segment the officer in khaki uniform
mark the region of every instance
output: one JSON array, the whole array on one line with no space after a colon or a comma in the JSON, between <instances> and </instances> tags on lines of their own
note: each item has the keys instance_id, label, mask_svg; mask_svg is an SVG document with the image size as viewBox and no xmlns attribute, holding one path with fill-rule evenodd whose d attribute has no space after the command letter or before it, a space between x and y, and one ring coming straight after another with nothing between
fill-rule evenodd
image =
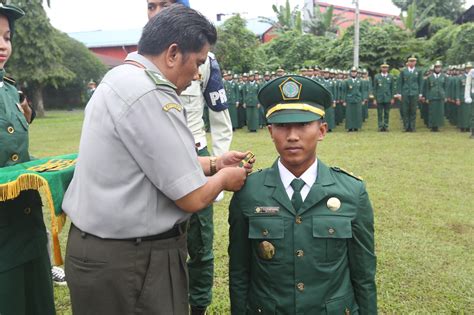
<instances>
[{"instance_id":1,"label":"officer in khaki uniform","mask_svg":"<svg viewBox=\"0 0 474 315\"><path fill-rule=\"evenodd\" d=\"M18 197L12 200L0 202L0 314L5 315L40 314L50 315L55 314L55 310L51 274L51 265L47 249L47 238L46 229L43 221L42 204L39 194L31 189L20 193ZM11 42L3 39L0 44L0 51L6 58L0 62L0 167L5 167L29 161L30 157L28 149L29 143L28 131L32 116L26 100L20 105L18 92L14 85L14 81L5 77L5 71L4 67L12 51ZM14 36L14 22L25 14L22 10L14 6L0 3L0 37L5 38Z\"/></svg>"},{"instance_id":2,"label":"officer in khaki uniform","mask_svg":"<svg viewBox=\"0 0 474 315\"><path fill-rule=\"evenodd\" d=\"M301 76L284 76L272 81L259 92L259 101L265 107L271 137L280 156L271 167L250 175L244 187L233 196L230 206L229 265L231 311L232 315L249 314L377 314L375 277L376 259L374 252L374 232L373 211L363 180L339 168L326 166L316 155L317 143L323 140L328 127L324 120L325 110L332 105L331 93L319 83Z\"/></svg>"}]
</instances>

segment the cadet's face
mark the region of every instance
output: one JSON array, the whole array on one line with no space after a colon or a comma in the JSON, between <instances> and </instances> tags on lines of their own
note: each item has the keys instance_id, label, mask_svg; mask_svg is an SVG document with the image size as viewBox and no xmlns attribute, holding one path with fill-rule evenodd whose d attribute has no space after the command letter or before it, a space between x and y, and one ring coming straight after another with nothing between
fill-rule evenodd
<instances>
[{"instance_id":1,"label":"cadet's face","mask_svg":"<svg viewBox=\"0 0 474 315\"><path fill-rule=\"evenodd\" d=\"M148 19L150 19L153 17L163 9L169 6L175 2L176 1L166 0L147 0L147 9Z\"/></svg>"},{"instance_id":2,"label":"cadet's face","mask_svg":"<svg viewBox=\"0 0 474 315\"><path fill-rule=\"evenodd\" d=\"M174 81L172 81L177 87L178 95L183 91L189 86L190 86L192 81L195 80L199 73L199 66L205 63L210 48L210 44L206 44L200 51L195 53L191 52L184 55L182 53L178 53L176 63L173 71L174 75Z\"/></svg>"},{"instance_id":3,"label":"cadet's face","mask_svg":"<svg viewBox=\"0 0 474 315\"><path fill-rule=\"evenodd\" d=\"M302 123L274 124L267 126L276 148L280 156L280 159L283 165L295 175L298 176L302 174L316 159L316 150L318 141L322 141L326 135L327 129L327 124L319 121L312 121L314 122Z\"/></svg>"},{"instance_id":4,"label":"cadet's face","mask_svg":"<svg viewBox=\"0 0 474 315\"><path fill-rule=\"evenodd\" d=\"M412 68L416 66L416 61L412 60L414 61L408 61L408 65L411 69Z\"/></svg>"},{"instance_id":5,"label":"cadet's face","mask_svg":"<svg viewBox=\"0 0 474 315\"><path fill-rule=\"evenodd\" d=\"M5 16L1 15L0 16L0 69L3 69L10 56L12 51L10 27L9 26L8 20Z\"/></svg>"}]
</instances>

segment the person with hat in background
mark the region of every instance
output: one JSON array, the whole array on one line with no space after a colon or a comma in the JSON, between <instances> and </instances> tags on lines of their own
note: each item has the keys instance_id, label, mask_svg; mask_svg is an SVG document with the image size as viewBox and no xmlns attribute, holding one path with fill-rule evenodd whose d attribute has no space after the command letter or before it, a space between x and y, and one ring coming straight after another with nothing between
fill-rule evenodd
<instances>
[{"instance_id":1,"label":"person with hat in background","mask_svg":"<svg viewBox=\"0 0 474 315\"><path fill-rule=\"evenodd\" d=\"M406 132L416 132L416 110L418 102L422 100L422 94L423 72L416 68L417 58L413 55L407 59L407 67L401 70L397 86L398 88L398 92L397 96L402 103L403 121L403 127Z\"/></svg>"},{"instance_id":2,"label":"person with hat in background","mask_svg":"<svg viewBox=\"0 0 474 315\"><path fill-rule=\"evenodd\" d=\"M376 261L374 250L374 227L373 210L363 181L358 177L338 167L328 167L319 158L318 143L324 140L327 132L327 124L324 120L326 110L333 104L331 93L319 83L305 77L288 75L271 81L259 91L259 101L265 108L270 136L279 155L272 167L251 174L242 189L234 194L230 204L229 217L229 277L231 314L377 314L377 299L375 279Z\"/></svg>"},{"instance_id":3,"label":"person with hat in background","mask_svg":"<svg viewBox=\"0 0 474 315\"><path fill-rule=\"evenodd\" d=\"M462 73L459 80L459 102L457 103L458 107L458 127L461 132L470 132L471 108L472 105L465 102L465 97L463 97L465 93L467 82L468 76L469 78L469 73L473 67L471 62L469 62L462 66Z\"/></svg>"},{"instance_id":4,"label":"person with hat in background","mask_svg":"<svg viewBox=\"0 0 474 315\"><path fill-rule=\"evenodd\" d=\"M5 315L32 314L41 314L50 315L55 314L51 268L51 263L47 246L48 240L47 233L43 218L41 197L36 190L27 190L21 192L14 200L0 201L0 314ZM20 103L19 93L14 85L14 81L5 76L5 65L12 54L12 40L16 21L26 14L17 6L0 3L0 93L1 97L0 108L0 167L12 166L30 160L28 128L35 116L25 97Z\"/></svg>"},{"instance_id":5,"label":"person with hat in background","mask_svg":"<svg viewBox=\"0 0 474 315\"><path fill-rule=\"evenodd\" d=\"M334 71L336 70L332 69L325 68L323 72L323 78L318 82L323 86L330 92L332 97L333 103L326 111L326 115L325 119L327 123L328 127L328 132L331 132L336 127L335 118L335 101L336 83L331 77L332 73L336 72Z\"/></svg>"},{"instance_id":6,"label":"person with hat in background","mask_svg":"<svg viewBox=\"0 0 474 315\"><path fill-rule=\"evenodd\" d=\"M343 87L343 94L345 98L343 105L346 109L346 122L345 127L348 132L355 132L359 131L362 127L362 103L363 99L362 82L358 76L358 70L356 67L352 67L350 71L350 77L345 80Z\"/></svg>"},{"instance_id":7,"label":"person with hat in background","mask_svg":"<svg viewBox=\"0 0 474 315\"><path fill-rule=\"evenodd\" d=\"M227 72L224 76L224 87L226 92L227 100L229 107L229 112L232 124L232 129L234 132L238 125L238 117L237 110L240 99L240 93L238 83L238 75L234 74L232 78L232 72Z\"/></svg>"},{"instance_id":8,"label":"person with hat in background","mask_svg":"<svg viewBox=\"0 0 474 315\"><path fill-rule=\"evenodd\" d=\"M259 88L259 84L255 80L255 75L253 71L250 71L248 78L248 82L245 85L243 90L244 106L246 110L247 126L249 132L257 132L259 121L259 117L258 113L259 107L257 96Z\"/></svg>"},{"instance_id":9,"label":"person with hat in background","mask_svg":"<svg viewBox=\"0 0 474 315\"><path fill-rule=\"evenodd\" d=\"M245 99L245 88L248 82L248 73L244 72L242 75L242 82L240 82L239 86L240 96L240 100L238 110L238 120L239 124L238 125L238 129L240 129L247 125L246 119L247 121L246 113L246 109L244 105Z\"/></svg>"},{"instance_id":10,"label":"person with hat in background","mask_svg":"<svg viewBox=\"0 0 474 315\"><path fill-rule=\"evenodd\" d=\"M261 106L259 106L259 122L260 128L262 128L267 125L266 116L265 118L264 108ZM266 71L263 78L259 84L259 89L268 83L271 79L270 72L268 71Z\"/></svg>"},{"instance_id":11,"label":"person with hat in background","mask_svg":"<svg viewBox=\"0 0 474 315\"><path fill-rule=\"evenodd\" d=\"M470 115L471 119L470 123L471 133L470 139L474 139L474 105L472 104L472 100L474 97L474 69L472 68L472 64L470 61L467 68L466 66L466 70L470 69L466 76L466 85L464 91L464 99L465 103L470 105L471 107L471 113Z\"/></svg>"},{"instance_id":12,"label":"person with hat in background","mask_svg":"<svg viewBox=\"0 0 474 315\"><path fill-rule=\"evenodd\" d=\"M373 92L375 98L373 104L377 106L378 124L378 130L381 132L385 132L389 130L389 122L390 106L394 104L395 82L393 77L388 71L390 66L386 63L383 63L380 67L381 70L379 74L376 75L374 79Z\"/></svg>"},{"instance_id":13,"label":"person with hat in background","mask_svg":"<svg viewBox=\"0 0 474 315\"><path fill-rule=\"evenodd\" d=\"M281 76L285 75L285 71L280 65L276 71L276 75L277 77L281 77Z\"/></svg>"},{"instance_id":14,"label":"person with hat in background","mask_svg":"<svg viewBox=\"0 0 474 315\"><path fill-rule=\"evenodd\" d=\"M448 81L446 76L442 72L442 62L437 60L434 65L433 72L426 80L426 86L424 98L425 97L428 108L428 126L432 132L438 132L440 127L444 126L444 106L446 99L446 90Z\"/></svg>"}]
</instances>

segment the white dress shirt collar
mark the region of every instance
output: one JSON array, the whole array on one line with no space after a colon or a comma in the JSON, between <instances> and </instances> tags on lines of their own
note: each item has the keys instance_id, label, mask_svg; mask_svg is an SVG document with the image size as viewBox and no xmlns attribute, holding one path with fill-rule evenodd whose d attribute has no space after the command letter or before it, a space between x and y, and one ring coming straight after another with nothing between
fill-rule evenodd
<instances>
[{"instance_id":1,"label":"white dress shirt collar","mask_svg":"<svg viewBox=\"0 0 474 315\"><path fill-rule=\"evenodd\" d=\"M302 199L304 201L314 183L315 183L317 176L317 170L318 160L316 159L314 163L298 178L302 179L305 183L305 184L301 191ZM278 160L278 167L281 181L286 192L290 200L293 194L293 188L291 187L291 183L296 177L282 164L280 160Z\"/></svg>"}]
</instances>

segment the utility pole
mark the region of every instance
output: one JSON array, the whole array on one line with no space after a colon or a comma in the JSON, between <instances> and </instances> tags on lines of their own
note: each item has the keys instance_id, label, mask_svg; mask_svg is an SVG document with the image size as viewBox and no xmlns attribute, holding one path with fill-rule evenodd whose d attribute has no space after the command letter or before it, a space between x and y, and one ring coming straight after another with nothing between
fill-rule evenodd
<instances>
[{"instance_id":1,"label":"utility pole","mask_svg":"<svg viewBox=\"0 0 474 315\"><path fill-rule=\"evenodd\" d=\"M359 53L360 25L360 15L359 4L359 0L354 0L355 8L355 14L354 35L354 47L353 66L355 67L359 67Z\"/></svg>"}]
</instances>

